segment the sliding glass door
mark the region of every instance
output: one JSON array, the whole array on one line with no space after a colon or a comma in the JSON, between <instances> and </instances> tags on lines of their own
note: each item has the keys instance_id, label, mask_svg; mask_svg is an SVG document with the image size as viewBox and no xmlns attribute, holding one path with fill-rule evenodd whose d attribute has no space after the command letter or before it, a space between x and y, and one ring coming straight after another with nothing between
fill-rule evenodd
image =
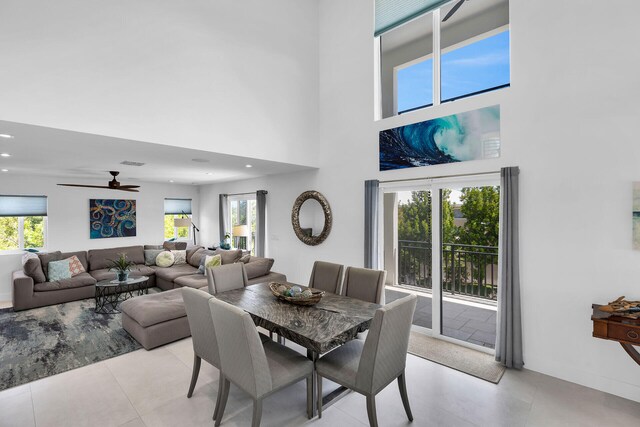
<instances>
[{"instance_id":1,"label":"sliding glass door","mask_svg":"<svg viewBox=\"0 0 640 427\"><path fill-rule=\"evenodd\" d=\"M429 180L381 185L382 231L382 251L387 277L386 301L390 302L409 293L417 294L418 302L413 323L417 329L445 339L463 341L469 346L481 348L489 351L495 347L498 271L499 192L497 175L445 180Z\"/></svg>"}]
</instances>

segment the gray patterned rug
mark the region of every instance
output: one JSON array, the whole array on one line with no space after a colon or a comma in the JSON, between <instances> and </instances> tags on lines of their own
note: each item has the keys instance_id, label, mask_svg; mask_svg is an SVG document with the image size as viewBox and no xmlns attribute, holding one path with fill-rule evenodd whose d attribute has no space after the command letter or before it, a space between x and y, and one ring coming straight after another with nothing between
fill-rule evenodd
<instances>
[{"instance_id":1,"label":"gray patterned rug","mask_svg":"<svg viewBox=\"0 0 640 427\"><path fill-rule=\"evenodd\" d=\"M0 391L9 388L137 350L142 347L121 327L121 314L107 315L94 313L95 304L93 299L83 300L18 312L8 309L0 309Z\"/></svg>"}]
</instances>

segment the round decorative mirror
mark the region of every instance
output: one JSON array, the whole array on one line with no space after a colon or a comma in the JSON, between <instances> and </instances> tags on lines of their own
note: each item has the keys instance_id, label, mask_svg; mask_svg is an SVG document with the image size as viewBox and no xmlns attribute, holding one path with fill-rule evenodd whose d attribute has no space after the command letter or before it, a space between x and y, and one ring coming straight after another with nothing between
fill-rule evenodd
<instances>
[{"instance_id":1,"label":"round decorative mirror","mask_svg":"<svg viewBox=\"0 0 640 427\"><path fill-rule=\"evenodd\" d=\"M331 209L327 200L322 194L316 191L304 191L296 200L293 206L291 218L294 231L299 240L308 245L314 246L323 242L328 236L331 230L332 224L332 216Z\"/></svg>"}]
</instances>

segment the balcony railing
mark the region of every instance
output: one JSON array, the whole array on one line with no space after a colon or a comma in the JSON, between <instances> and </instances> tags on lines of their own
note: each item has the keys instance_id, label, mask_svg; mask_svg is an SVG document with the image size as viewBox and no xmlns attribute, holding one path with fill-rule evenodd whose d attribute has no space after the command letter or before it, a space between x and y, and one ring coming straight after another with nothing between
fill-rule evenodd
<instances>
[{"instance_id":1,"label":"balcony railing","mask_svg":"<svg viewBox=\"0 0 640 427\"><path fill-rule=\"evenodd\" d=\"M498 251L499 247L445 243L442 246L442 276L443 292L452 295L458 294L492 300L497 300ZM432 255L431 242L398 240L398 256L399 284L432 289Z\"/></svg>"}]
</instances>

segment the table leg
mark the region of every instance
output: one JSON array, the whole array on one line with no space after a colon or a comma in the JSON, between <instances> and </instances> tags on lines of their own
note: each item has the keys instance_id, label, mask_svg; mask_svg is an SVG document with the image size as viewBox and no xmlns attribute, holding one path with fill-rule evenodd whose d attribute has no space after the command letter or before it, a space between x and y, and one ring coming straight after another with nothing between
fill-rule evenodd
<instances>
[{"instance_id":1,"label":"table leg","mask_svg":"<svg viewBox=\"0 0 640 427\"><path fill-rule=\"evenodd\" d=\"M635 348L632 344L624 343L620 343L621 345L630 357L639 365L640 365L640 354Z\"/></svg>"},{"instance_id":2,"label":"table leg","mask_svg":"<svg viewBox=\"0 0 640 427\"><path fill-rule=\"evenodd\" d=\"M314 363L314 373L311 380L312 398L312 417L315 417L317 414L317 398L316 396L317 392L316 381L317 381L315 373L315 363L318 358L318 353L312 350L307 349L307 358Z\"/></svg>"}]
</instances>

